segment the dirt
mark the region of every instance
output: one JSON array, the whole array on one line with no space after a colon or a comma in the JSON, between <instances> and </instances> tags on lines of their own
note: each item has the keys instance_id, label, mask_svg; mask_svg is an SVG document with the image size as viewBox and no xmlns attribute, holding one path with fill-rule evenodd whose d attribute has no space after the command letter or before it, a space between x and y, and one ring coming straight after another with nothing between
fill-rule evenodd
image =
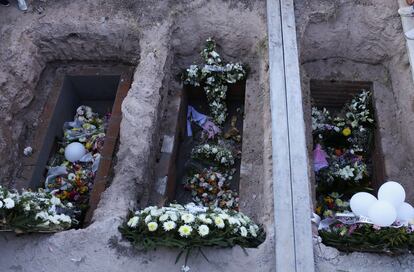
<instances>
[{"instance_id":1,"label":"dirt","mask_svg":"<svg viewBox=\"0 0 414 272\"><path fill-rule=\"evenodd\" d=\"M93 223L85 229L65 231L54 235L29 235L17 237L13 234L1 234L0 262L4 271L68 271L144 271L179 271L182 263L174 264L178 251L162 249L152 252L136 252L129 243L122 240L117 229L129 210L147 205L149 192L154 182L154 165L159 141L162 112L168 103L170 94L181 91L181 84L176 78L177 73L199 58L198 53L205 39L211 36L215 38L224 59L231 61L242 61L252 69L246 85L245 117L241 180L240 184L241 210L250 215L266 228L268 238L259 249L248 250L248 258L240 248L204 250L210 261L205 261L203 257L194 255L190 260L189 264L193 271L273 271L274 263L273 210L270 145L270 111L268 103L266 36L265 1L255 1L174 1L71 1L33 1L28 12L23 14L14 7L0 8L0 91L0 109L3 117L0 121L0 174L2 184L13 187L23 148L30 145L30 136L36 129L36 119L42 109L41 105L47 94L36 88L40 75L49 62L118 62L136 66L132 87L122 105L123 118L121 123L120 142L114 177L110 186L104 193L97 209L94 214Z\"/></svg>"}]
</instances>

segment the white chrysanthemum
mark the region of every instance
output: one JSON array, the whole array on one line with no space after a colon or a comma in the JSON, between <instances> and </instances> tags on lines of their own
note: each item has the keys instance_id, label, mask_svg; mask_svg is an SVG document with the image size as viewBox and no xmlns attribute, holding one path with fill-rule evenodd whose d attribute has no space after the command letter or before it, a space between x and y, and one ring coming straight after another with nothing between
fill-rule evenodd
<instances>
[{"instance_id":1,"label":"white chrysanthemum","mask_svg":"<svg viewBox=\"0 0 414 272\"><path fill-rule=\"evenodd\" d=\"M144 221L147 225L149 221L150 222L152 219L151 215L147 215L144 220Z\"/></svg>"},{"instance_id":2,"label":"white chrysanthemum","mask_svg":"<svg viewBox=\"0 0 414 272\"><path fill-rule=\"evenodd\" d=\"M139 217L137 216L135 216L131 218L127 223L128 226L132 228L135 228L137 225L139 221Z\"/></svg>"},{"instance_id":3,"label":"white chrysanthemum","mask_svg":"<svg viewBox=\"0 0 414 272\"><path fill-rule=\"evenodd\" d=\"M221 229L225 227L224 220L220 217L218 216L214 218L214 222L217 227Z\"/></svg>"},{"instance_id":4,"label":"white chrysanthemum","mask_svg":"<svg viewBox=\"0 0 414 272\"><path fill-rule=\"evenodd\" d=\"M173 221L177 221L178 219L177 215L174 213L169 213L169 218Z\"/></svg>"},{"instance_id":5,"label":"white chrysanthemum","mask_svg":"<svg viewBox=\"0 0 414 272\"><path fill-rule=\"evenodd\" d=\"M147 224L148 228L149 231L152 232L156 231L158 227L158 224L155 222L151 222Z\"/></svg>"},{"instance_id":6,"label":"white chrysanthemum","mask_svg":"<svg viewBox=\"0 0 414 272\"><path fill-rule=\"evenodd\" d=\"M39 219L39 218L43 220L46 220L48 218L49 214L47 212L43 211L42 211L38 213L37 213L35 217L35 219Z\"/></svg>"},{"instance_id":7,"label":"white chrysanthemum","mask_svg":"<svg viewBox=\"0 0 414 272\"><path fill-rule=\"evenodd\" d=\"M4 199L4 203L6 208L9 209L11 209L15 207L15 203L13 199L9 198L5 198L7 199Z\"/></svg>"},{"instance_id":8,"label":"white chrysanthemum","mask_svg":"<svg viewBox=\"0 0 414 272\"><path fill-rule=\"evenodd\" d=\"M193 214L185 213L187 214L183 214L181 217L182 220L187 224L194 222L195 218Z\"/></svg>"},{"instance_id":9,"label":"white chrysanthemum","mask_svg":"<svg viewBox=\"0 0 414 272\"><path fill-rule=\"evenodd\" d=\"M209 229L207 225L200 225L198 228L198 232L201 237L203 237L209 234Z\"/></svg>"},{"instance_id":10,"label":"white chrysanthemum","mask_svg":"<svg viewBox=\"0 0 414 272\"><path fill-rule=\"evenodd\" d=\"M223 214L219 214L219 218L220 217L225 220L228 219L229 219L230 216L228 214L222 213Z\"/></svg>"},{"instance_id":11,"label":"white chrysanthemum","mask_svg":"<svg viewBox=\"0 0 414 272\"><path fill-rule=\"evenodd\" d=\"M248 233L246 228L243 226L241 227L240 228L240 233L242 237L246 237Z\"/></svg>"},{"instance_id":12,"label":"white chrysanthemum","mask_svg":"<svg viewBox=\"0 0 414 272\"><path fill-rule=\"evenodd\" d=\"M176 223L172 221L167 221L163 223L163 228L165 231L169 231L175 229L176 227Z\"/></svg>"},{"instance_id":13,"label":"white chrysanthemum","mask_svg":"<svg viewBox=\"0 0 414 272\"><path fill-rule=\"evenodd\" d=\"M229 224L232 225L239 225L239 226L241 225L240 221L236 218L232 217L229 217L228 220Z\"/></svg>"},{"instance_id":14,"label":"white chrysanthemum","mask_svg":"<svg viewBox=\"0 0 414 272\"><path fill-rule=\"evenodd\" d=\"M160 209L152 209L150 213L152 216L157 217L161 215L162 215L163 211Z\"/></svg>"},{"instance_id":15,"label":"white chrysanthemum","mask_svg":"<svg viewBox=\"0 0 414 272\"><path fill-rule=\"evenodd\" d=\"M63 222L64 223L71 223L72 221L71 219L68 215L62 214L58 215L57 216L59 221Z\"/></svg>"},{"instance_id":16,"label":"white chrysanthemum","mask_svg":"<svg viewBox=\"0 0 414 272\"><path fill-rule=\"evenodd\" d=\"M258 237L257 236L256 230L254 226L250 226L249 229L250 234L254 237Z\"/></svg>"},{"instance_id":17,"label":"white chrysanthemum","mask_svg":"<svg viewBox=\"0 0 414 272\"><path fill-rule=\"evenodd\" d=\"M179 232L180 236L185 237L187 237L191 235L192 231L193 230L191 226L187 225L184 225L179 228Z\"/></svg>"},{"instance_id":18,"label":"white chrysanthemum","mask_svg":"<svg viewBox=\"0 0 414 272\"><path fill-rule=\"evenodd\" d=\"M169 218L168 214L164 214L159 217L159 221L163 222L169 219Z\"/></svg>"}]
</instances>

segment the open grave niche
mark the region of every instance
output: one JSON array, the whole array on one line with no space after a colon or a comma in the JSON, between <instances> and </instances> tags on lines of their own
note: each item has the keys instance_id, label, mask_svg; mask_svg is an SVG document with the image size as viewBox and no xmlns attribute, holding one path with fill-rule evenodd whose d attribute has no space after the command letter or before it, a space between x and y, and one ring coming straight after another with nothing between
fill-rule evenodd
<instances>
[{"instance_id":1,"label":"open grave niche","mask_svg":"<svg viewBox=\"0 0 414 272\"><path fill-rule=\"evenodd\" d=\"M372 94L374 92L373 87L373 83L369 81L353 81L317 80L313 79L310 82L311 106L321 109L324 108L328 110L331 114L333 116L340 114L346 104L351 102L353 98L363 91L367 91ZM369 152L371 157L368 160L372 167L371 171L372 175L370 183L376 190L383 183L385 179L383 155L380 146L380 140L377 127L376 127L369 144L371 149ZM374 111L375 122L378 120ZM370 105L374 103L371 96Z\"/></svg>"},{"instance_id":2,"label":"open grave niche","mask_svg":"<svg viewBox=\"0 0 414 272\"><path fill-rule=\"evenodd\" d=\"M121 119L121 105L130 87L132 74L132 68L129 66L113 64L92 65L82 64L50 64L42 74L38 89L47 92L48 96L42 112L38 121L38 126L32 142L33 153L25 158L22 179L28 182L21 187L34 189L41 188L48 190L55 190L62 201L81 201L80 208L81 212L76 216L83 225L90 223L94 210L97 206L101 195L110 181L112 173L111 169L117 143ZM85 146L87 154L92 155L93 160L71 163L65 160L64 147L71 142L80 142ZM76 111L81 106L90 107L94 117L87 117L85 109ZM83 136L69 139L67 133L68 129ZM81 123L75 125L75 115L77 120L83 118ZM89 123L96 126L96 130L89 128ZM51 171L57 167L61 170ZM87 179L83 175L87 172ZM73 172L67 169L75 169Z\"/></svg>"},{"instance_id":3,"label":"open grave niche","mask_svg":"<svg viewBox=\"0 0 414 272\"><path fill-rule=\"evenodd\" d=\"M160 152L157 159L155 178L156 178L155 187L151 194L151 202L162 206L170 202L176 202L183 204L194 202L200 205L234 209L238 210L240 173L242 146L245 91L246 79L243 73L243 78L232 83L225 84L227 88L225 102L227 108L225 120L220 125L212 112L211 104L205 89L208 83L202 83L198 86L184 83L181 91L176 93L169 102L164 113L164 122L168 127L161 127L161 135ZM194 155L196 151L206 148L212 151L210 158L201 158ZM222 152L230 154L234 162L230 163L221 157L221 163L213 158ZM215 69L213 65L205 65L204 69ZM192 70L193 65L186 71ZM220 73L227 73L225 69ZM211 127L206 128L209 122ZM213 135L209 135L208 129Z\"/></svg>"}]
</instances>

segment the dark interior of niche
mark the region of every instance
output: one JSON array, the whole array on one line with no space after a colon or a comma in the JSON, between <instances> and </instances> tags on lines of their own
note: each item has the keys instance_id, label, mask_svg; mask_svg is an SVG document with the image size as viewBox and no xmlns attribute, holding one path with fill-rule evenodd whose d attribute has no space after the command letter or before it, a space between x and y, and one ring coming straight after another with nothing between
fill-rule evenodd
<instances>
[{"instance_id":1,"label":"dark interior of niche","mask_svg":"<svg viewBox=\"0 0 414 272\"><path fill-rule=\"evenodd\" d=\"M47 77L54 76L53 80L42 80L38 82L52 82L52 84L38 86L38 88L51 88L47 92L48 96L39 119L39 124L35 133L32 147L34 151L32 155L24 159L23 179L28 182L22 186L34 189L43 187L47 172L47 166L51 157L57 150L58 143L63 136L63 123L73 120L77 108L81 105L89 106L102 117L107 113L111 114L107 126L99 167L95 175L92 189L89 195L89 207L81 218L81 227L91 223L93 212L99 202L101 194L109 183L112 173L113 159L117 146L120 124L122 118L121 111L121 104L131 86L132 66L112 64L94 65L65 64L59 65L55 63L46 68L42 75Z\"/></svg>"},{"instance_id":2,"label":"dark interior of niche","mask_svg":"<svg viewBox=\"0 0 414 272\"><path fill-rule=\"evenodd\" d=\"M374 86L372 82L368 81L348 81L318 80L312 79L310 83L311 105L320 108L325 108L334 114L340 112L346 103L350 102L353 98L363 90L370 91L374 94ZM372 185L376 190L385 181L384 162L380 144L380 135L378 132L378 120L376 112L375 114L375 120L377 124L377 127L374 132L374 140L373 149L371 153L372 168ZM375 110L375 104L373 100L372 102Z\"/></svg>"},{"instance_id":3,"label":"dark interior of niche","mask_svg":"<svg viewBox=\"0 0 414 272\"><path fill-rule=\"evenodd\" d=\"M187 137L187 107L191 104L197 111L206 115L210 115L206 96L202 87L196 87L184 86L181 99L177 128L175 135L175 141L173 151L170 162L167 180L166 196L167 202L172 201L176 201L184 204L192 201L191 193L185 190L183 184L183 180L187 177L187 173L191 163L190 157L192 148L201 142L196 141L201 130L197 125L192 124L193 137ZM245 94L245 81L228 86L226 102L228 110L228 116L222 130L224 132L228 130L231 126L231 122L232 116L237 116L236 128L239 130L241 136L243 136L243 117ZM240 170L241 159L236 159L234 167L236 170L230 189L239 192ZM239 144L241 151L242 140Z\"/></svg>"}]
</instances>

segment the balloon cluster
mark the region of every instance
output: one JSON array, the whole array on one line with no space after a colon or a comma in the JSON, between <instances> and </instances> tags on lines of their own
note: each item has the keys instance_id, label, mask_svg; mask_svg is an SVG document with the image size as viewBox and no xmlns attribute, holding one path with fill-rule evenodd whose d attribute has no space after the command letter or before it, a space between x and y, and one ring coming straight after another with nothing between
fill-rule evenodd
<instances>
[{"instance_id":1,"label":"balloon cluster","mask_svg":"<svg viewBox=\"0 0 414 272\"><path fill-rule=\"evenodd\" d=\"M364 192L360 192L353 195L350 201L350 206L353 213L358 216L364 216L371 220L373 224L382 227L390 226L392 224L397 220L402 222L406 222L414 219L414 208L408 203L404 202L406 195L404 188L399 183L392 181L388 181L379 188L378 195L378 199L371 194Z\"/></svg>"}]
</instances>

